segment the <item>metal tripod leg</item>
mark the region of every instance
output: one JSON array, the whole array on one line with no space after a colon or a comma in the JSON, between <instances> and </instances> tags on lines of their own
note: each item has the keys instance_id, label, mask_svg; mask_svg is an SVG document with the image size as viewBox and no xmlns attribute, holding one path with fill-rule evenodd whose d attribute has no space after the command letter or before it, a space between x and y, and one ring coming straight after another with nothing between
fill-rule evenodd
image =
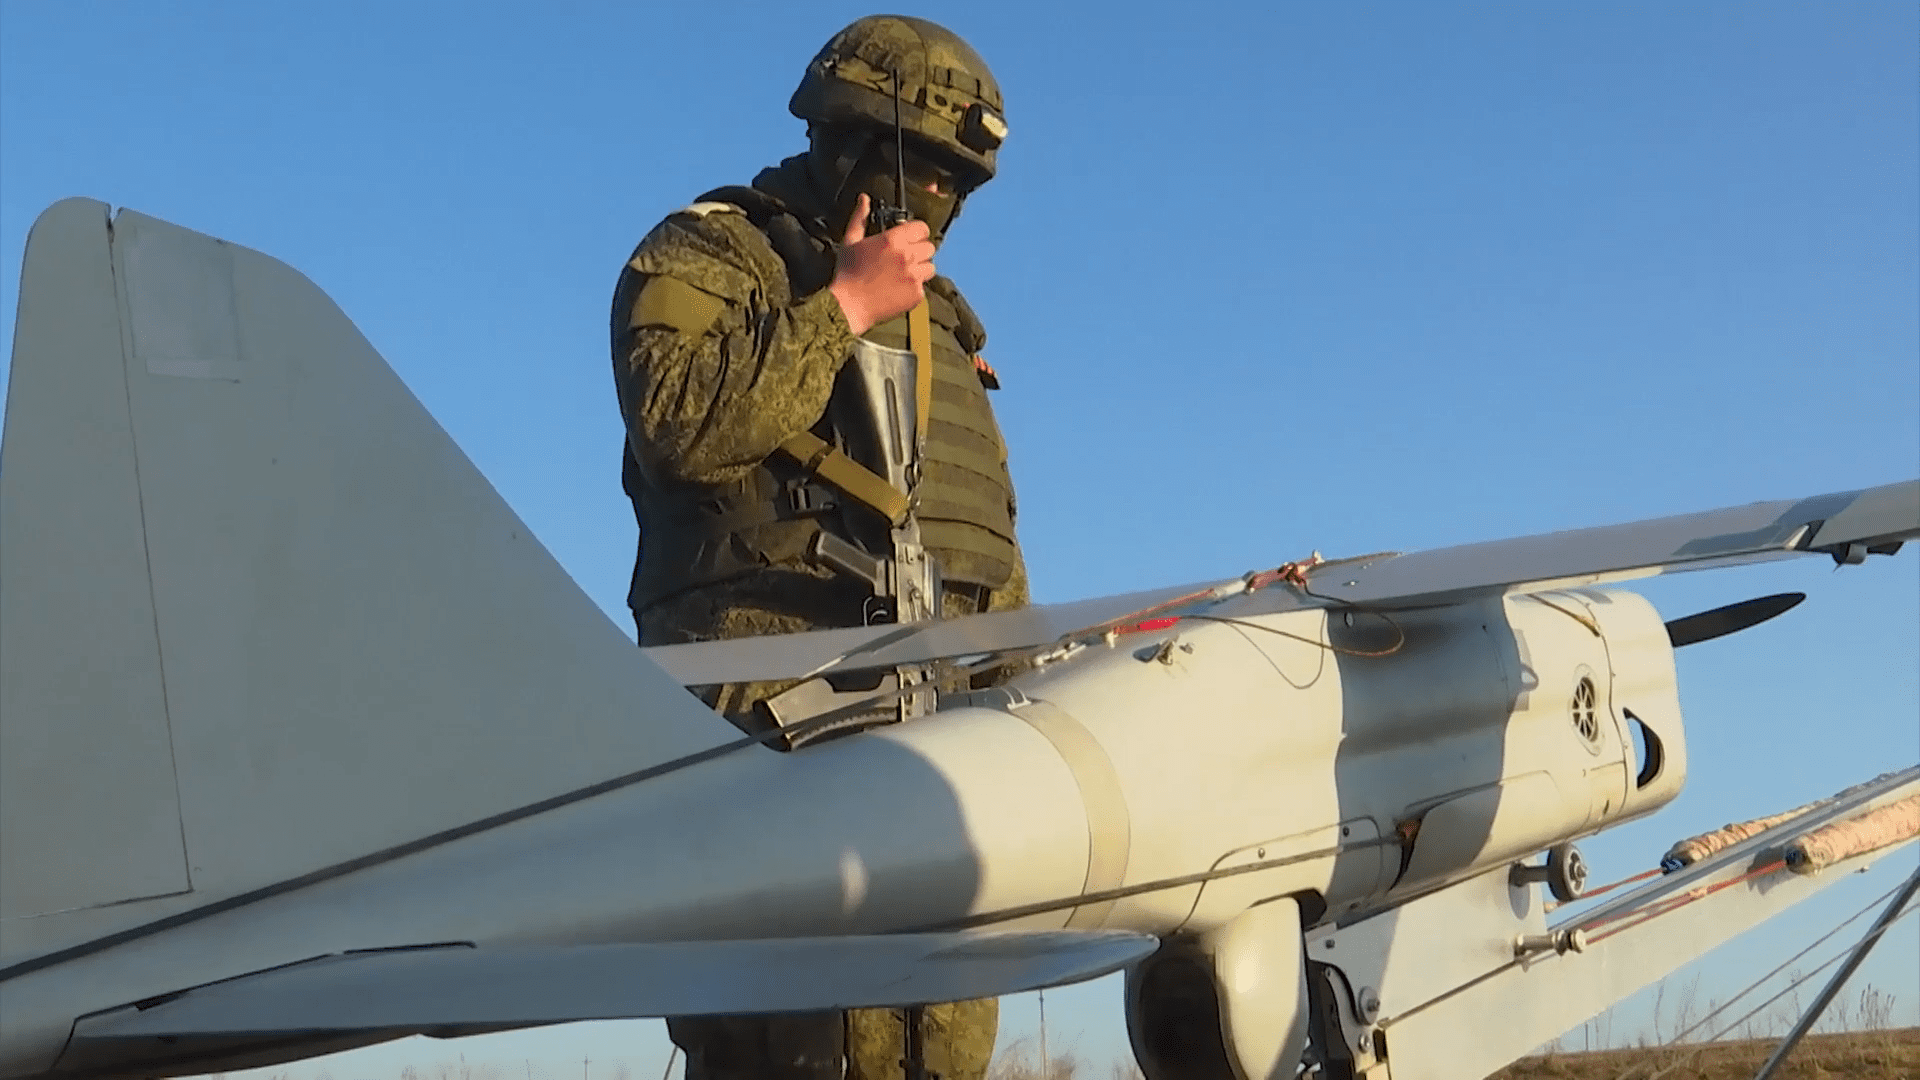
<instances>
[{"instance_id":1,"label":"metal tripod leg","mask_svg":"<svg viewBox=\"0 0 1920 1080\"><path fill-rule=\"evenodd\" d=\"M1901 915L1907 904L1920 890L1920 871L1916 871L1886 907L1868 932L1857 945L1824 987L1811 1006L1756 1075L1755 1080L1770 1080L1784 1063L1789 1054L1812 1028L1841 988L1893 921Z\"/></svg>"}]
</instances>

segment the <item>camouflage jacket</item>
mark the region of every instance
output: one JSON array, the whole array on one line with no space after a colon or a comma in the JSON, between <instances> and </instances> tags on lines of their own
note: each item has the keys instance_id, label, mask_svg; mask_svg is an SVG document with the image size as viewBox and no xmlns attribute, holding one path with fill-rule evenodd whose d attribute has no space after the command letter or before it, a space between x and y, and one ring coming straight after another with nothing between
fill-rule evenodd
<instances>
[{"instance_id":1,"label":"camouflage jacket","mask_svg":"<svg viewBox=\"0 0 1920 1080\"><path fill-rule=\"evenodd\" d=\"M670 216L643 238L616 288L611 319L613 365L628 436L622 478L639 516L647 494L672 487L739 484L755 473L790 435L821 426L855 337L829 291L833 262L824 222L813 221L805 236L765 232L733 205L703 202ZM775 551L749 571L634 604L643 644L658 644L860 624L868 592L789 551ZM948 616L1023 606L1027 600L1024 564L1010 535L1011 566L972 574L998 584L948 596ZM754 185L802 212L807 205L801 158L761 172ZM950 282L938 278L927 290L936 321L977 323ZM678 312L666 317L644 310L642 286L660 276L683 284ZM673 523L640 521L643 534L636 569L636 594L649 551L670 543ZM868 334L885 345L904 330L884 324ZM813 258L778 251L775 245L812 245ZM965 390L952 378L935 393L956 395ZM1014 511L1009 496L1004 512L1009 535ZM974 404L991 415L983 391Z\"/></svg>"}]
</instances>

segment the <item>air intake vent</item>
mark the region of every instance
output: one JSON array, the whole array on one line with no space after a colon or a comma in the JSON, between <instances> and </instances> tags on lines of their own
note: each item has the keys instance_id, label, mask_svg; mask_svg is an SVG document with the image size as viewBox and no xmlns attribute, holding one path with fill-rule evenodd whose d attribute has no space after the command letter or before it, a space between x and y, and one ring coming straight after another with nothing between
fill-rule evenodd
<instances>
[{"instance_id":1,"label":"air intake vent","mask_svg":"<svg viewBox=\"0 0 1920 1080\"><path fill-rule=\"evenodd\" d=\"M1570 705L1571 717L1575 729L1590 746L1597 746L1600 741L1600 725L1596 710L1597 690L1590 676L1582 675L1575 686Z\"/></svg>"}]
</instances>

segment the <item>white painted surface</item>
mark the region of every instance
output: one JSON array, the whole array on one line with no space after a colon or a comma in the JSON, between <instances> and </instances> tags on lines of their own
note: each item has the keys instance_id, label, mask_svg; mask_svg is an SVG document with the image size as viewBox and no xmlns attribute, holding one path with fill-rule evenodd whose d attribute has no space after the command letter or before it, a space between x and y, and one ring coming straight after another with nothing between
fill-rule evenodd
<instances>
[{"instance_id":1,"label":"white painted surface","mask_svg":"<svg viewBox=\"0 0 1920 1080\"><path fill-rule=\"evenodd\" d=\"M189 887L147 564L141 497L128 409L126 365L109 255L107 206L77 198L54 205L34 225L24 270L0 471L0 957L16 957L61 916L138 898L183 892Z\"/></svg>"},{"instance_id":2,"label":"white painted surface","mask_svg":"<svg viewBox=\"0 0 1920 1080\"><path fill-rule=\"evenodd\" d=\"M325 867L710 746L736 734L646 659L573 583L333 303L307 279L272 258L125 210L108 230L104 204L76 199L47 212L29 245L6 426L0 643L4 643L6 913L48 912L185 890L191 866L192 895L4 923L9 961Z\"/></svg>"}]
</instances>

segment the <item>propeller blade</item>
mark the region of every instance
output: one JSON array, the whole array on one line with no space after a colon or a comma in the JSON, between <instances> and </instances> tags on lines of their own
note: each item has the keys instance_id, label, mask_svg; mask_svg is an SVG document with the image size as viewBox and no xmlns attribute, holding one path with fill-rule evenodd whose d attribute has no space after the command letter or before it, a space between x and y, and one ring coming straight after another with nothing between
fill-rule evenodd
<instances>
[{"instance_id":1,"label":"propeller blade","mask_svg":"<svg viewBox=\"0 0 1920 1080\"><path fill-rule=\"evenodd\" d=\"M1793 608L1806 598L1805 593L1791 592L1756 598L1665 622L1672 646L1676 648L1716 638L1748 628L1771 619Z\"/></svg>"}]
</instances>

